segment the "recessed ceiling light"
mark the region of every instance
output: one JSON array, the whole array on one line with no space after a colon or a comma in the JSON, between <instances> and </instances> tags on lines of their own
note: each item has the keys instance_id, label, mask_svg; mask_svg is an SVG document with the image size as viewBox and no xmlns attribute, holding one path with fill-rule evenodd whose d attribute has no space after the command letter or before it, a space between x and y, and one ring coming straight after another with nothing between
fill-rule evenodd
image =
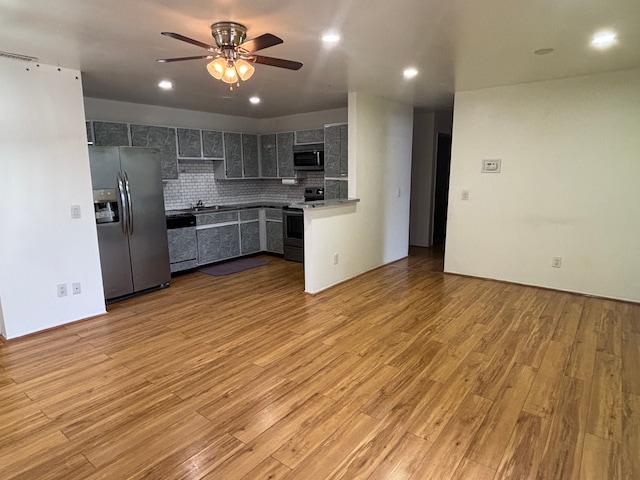
<instances>
[{"instance_id":1,"label":"recessed ceiling light","mask_svg":"<svg viewBox=\"0 0 640 480\"><path fill-rule=\"evenodd\" d=\"M413 67L408 67L410 68L406 68L403 72L404 77L408 79L410 79L416 77L418 73L417 69Z\"/></svg>"},{"instance_id":2,"label":"recessed ceiling light","mask_svg":"<svg viewBox=\"0 0 640 480\"><path fill-rule=\"evenodd\" d=\"M158 86L163 89L168 90L173 88L172 82L167 80L163 80L158 83Z\"/></svg>"},{"instance_id":3,"label":"recessed ceiling light","mask_svg":"<svg viewBox=\"0 0 640 480\"><path fill-rule=\"evenodd\" d=\"M591 44L595 47L600 48L605 48L611 46L616 43L617 39L617 34L612 31L601 31L595 34L594 34L591 40Z\"/></svg>"},{"instance_id":4,"label":"recessed ceiling light","mask_svg":"<svg viewBox=\"0 0 640 480\"><path fill-rule=\"evenodd\" d=\"M325 43L329 43L329 44L333 43L337 43L340 39L341 38L339 34L335 33L327 33L322 36L322 41Z\"/></svg>"},{"instance_id":5,"label":"recessed ceiling light","mask_svg":"<svg viewBox=\"0 0 640 480\"><path fill-rule=\"evenodd\" d=\"M249 101L253 104L259 104L261 100L260 99L259 97L255 96L251 97L250 97Z\"/></svg>"},{"instance_id":6,"label":"recessed ceiling light","mask_svg":"<svg viewBox=\"0 0 640 480\"><path fill-rule=\"evenodd\" d=\"M534 54L539 55L546 55L551 53L555 50L552 48L544 48L534 51Z\"/></svg>"}]
</instances>

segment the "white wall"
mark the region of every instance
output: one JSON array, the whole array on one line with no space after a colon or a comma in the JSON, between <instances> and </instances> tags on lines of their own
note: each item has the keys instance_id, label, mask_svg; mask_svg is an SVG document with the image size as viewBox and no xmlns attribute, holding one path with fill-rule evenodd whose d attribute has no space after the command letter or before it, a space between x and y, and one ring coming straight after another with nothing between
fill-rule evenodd
<instances>
[{"instance_id":1,"label":"white wall","mask_svg":"<svg viewBox=\"0 0 640 480\"><path fill-rule=\"evenodd\" d=\"M364 93L350 93L348 110L349 158L349 197L358 197L361 201L354 205L323 210L305 210L305 291L315 293L366 271L407 256L408 250L409 210L411 163L411 145L413 122L413 108ZM333 265L334 252L339 255L339 264Z\"/></svg>"},{"instance_id":2,"label":"white wall","mask_svg":"<svg viewBox=\"0 0 640 480\"><path fill-rule=\"evenodd\" d=\"M174 126L184 128L207 129L229 131L260 133L268 133L320 128L326 124L335 123L343 123L347 121L347 108L329 110L279 117L260 119L203 112L102 99L86 97L84 101L87 120L96 120L136 124Z\"/></svg>"},{"instance_id":3,"label":"white wall","mask_svg":"<svg viewBox=\"0 0 640 480\"><path fill-rule=\"evenodd\" d=\"M0 295L2 309L3 333L8 339L105 312L95 221L92 214L93 210L89 164L85 130L81 80L79 71L0 58L0 153L2 172L2 185L0 191ZM56 284L67 283L69 295L58 299ZM71 219L70 205L81 205L81 219ZM71 295L71 282L81 282L82 294Z\"/></svg>"},{"instance_id":4,"label":"white wall","mask_svg":"<svg viewBox=\"0 0 640 480\"><path fill-rule=\"evenodd\" d=\"M620 299L640 301L640 70L635 70L457 93L455 103L451 174L445 271L504 280ZM502 174L480 174L482 158L502 158ZM562 256L561 269L550 268L553 256ZM462 202L460 192L469 189L471 199Z\"/></svg>"},{"instance_id":5,"label":"white wall","mask_svg":"<svg viewBox=\"0 0 640 480\"><path fill-rule=\"evenodd\" d=\"M348 119L348 108L336 109L305 113L280 117L275 117L258 120L258 133L266 133L281 132L310 129L322 128L325 124L340 123L345 123Z\"/></svg>"},{"instance_id":6,"label":"white wall","mask_svg":"<svg viewBox=\"0 0 640 480\"><path fill-rule=\"evenodd\" d=\"M140 104L88 97L84 99L86 119L137 124L171 126L185 128L205 129L244 132L256 132L258 127L258 120L245 117L218 114L151 105Z\"/></svg>"}]
</instances>

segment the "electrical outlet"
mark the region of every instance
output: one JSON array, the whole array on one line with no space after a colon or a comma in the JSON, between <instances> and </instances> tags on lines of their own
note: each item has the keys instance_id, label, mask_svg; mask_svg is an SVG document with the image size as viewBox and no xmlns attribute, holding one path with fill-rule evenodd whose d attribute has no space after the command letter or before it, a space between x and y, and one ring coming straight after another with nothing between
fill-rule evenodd
<instances>
[{"instance_id":1,"label":"electrical outlet","mask_svg":"<svg viewBox=\"0 0 640 480\"><path fill-rule=\"evenodd\" d=\"M550 265L554 268L561 268L562 258L563 257L553 257L552 260L552 265Z\"/></svg>"},{"instance_id":2,"label":"electrical outlet","mask_svg":"<svg viewBox=\"0 0 640 480\"><path fill-rule=\"evenodd\" d=\"M464 201L470 200L469 199L469 190L463 190L461 195L461 199Z\"/></svg>"},{"instance_id":3,"label":"electrical outlet","mask_svg":"<svg viewBox=\"0 0 640 480\"><path fill-rule=\"evenodd\" d=\"M334 253L333 256L333 261L334 265L337 265L339 262L339 257L338 253Z\"/></svg>"},{"instance_id":4,"label":"electrical outlet","mask_svg":"<svg viewBox=\"0 0 640 480\"><path fill-rule=\"evenodd\" d=\"M63 297L67 296L67 286L64 282L63 284L58 284L57 287L57 296L59 297Z\"/></svg>"},{"instance_id":5,"label":"electrical outlet","mask_svg":"<svg viewBox=\"0 0 640 480\"><path fill-rule=\"evenodd\" d=\"M76 295L81 293L81 283L79 282L76 282L72 283L72 294L75 295Z\"/></svg>"}]
</instances>

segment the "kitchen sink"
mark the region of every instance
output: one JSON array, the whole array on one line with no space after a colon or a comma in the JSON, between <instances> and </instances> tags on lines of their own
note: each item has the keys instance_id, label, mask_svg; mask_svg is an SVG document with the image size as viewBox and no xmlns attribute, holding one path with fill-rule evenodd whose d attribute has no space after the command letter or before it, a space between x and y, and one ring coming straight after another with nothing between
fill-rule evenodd
<instances>
[{"instance_id":1,"label":"kitchen sink","mask_svg":"<svg viewBox=\"0 0 640 480\"><path fill-rule=\"evenodd\" d=\"M199 213L203 213L214 212L222 210L227 210L236 208L237 207L229 206L225 206L215 205L213 206L202 206L192 207L191 211Z\"/></svg>"}]
</instances>

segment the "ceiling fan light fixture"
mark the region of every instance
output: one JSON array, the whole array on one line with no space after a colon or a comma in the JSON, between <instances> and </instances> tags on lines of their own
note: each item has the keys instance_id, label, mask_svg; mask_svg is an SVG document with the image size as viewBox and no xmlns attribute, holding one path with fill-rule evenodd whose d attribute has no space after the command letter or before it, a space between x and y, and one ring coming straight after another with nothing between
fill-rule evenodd
<instances>
[{"instance_id":1,"label":"ceiling fan light fixture","mask_svg":"<svg viewBox=\"0 0 640 480\"><path fill-rule=\"evenodd\" d=\"M229 84L233 84L238 82L238 74L233 64L228 64L226 67L222 76L222 81Z\"/></svg>"},{"instance_id":2,"label":"ceiling fan light fixture","mask_svg":"<svg viewBox=\"0 0 640 480\"><path fill-rule=\"evenodd\" d=\"M221 57L219 57L207 65L207 69L211 76L218 80L222 79L223 76L227 67L227 63L225 59Z\"/></svg>"},{"instance_id":3,"label":"ceiling fan light fixture","mask_svg":"<svg viewBox=\"0 0 640 480\"><path fill-rule=\"evenodd\" d=\"M246 81L253 75L255 71L255 67L248 62L242 59L235 60L235 67L238 75L242 81Z\"/></svg>"}]
</instances>

